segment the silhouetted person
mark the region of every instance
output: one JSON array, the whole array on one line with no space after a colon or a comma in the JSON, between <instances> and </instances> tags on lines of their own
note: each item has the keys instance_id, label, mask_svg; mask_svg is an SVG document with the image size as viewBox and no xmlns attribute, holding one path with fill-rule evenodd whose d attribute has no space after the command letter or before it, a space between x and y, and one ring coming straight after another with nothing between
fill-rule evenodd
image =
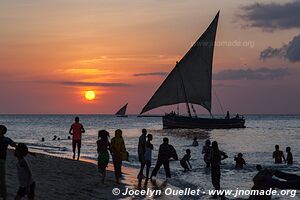
<instances>
[{"instance_id":1,"label":"silhouetted person","mask_svg":"<svg viewBox=\"0 0 300 200\"><path fill-rule=\"evenodd\" d=\"M142 134L139 138L138 147L138 158L141 165L140 170L138 175L138 179L141 179L145 177L143 174L143 171L146 163L145 162L145 151L146 139L147 131L146 129L142 129Z\"/></svg>"},{"instance_id":2,"label":"silhouetted person","mask_svg":"<svg viewBox=\"0 0 300 200\"><path fill-rule=\"evenodd\" d=\"M43 143L45 140L43 136L41 140Z\"/></svg>"},{"instance_id":3,"label":"silhouetted person","mask_svg":"<svg viewBox=\"0 0 300 200\"><path fill-rule=\"evenodd\" d=\"M192 146L198 146L199 144L197 140L197 137L194 137L193 141Z\"/></svg>"},{"instance_id":4,"label":"silhouetted person","mask_svg":"<svg viewBox=\"0 0 300 200\"><path fill-rule=\"evenodd\" d=\"M293 156L291 152L291 148L290 147L286 147L287 157L286 156L286 161L288 165L292 165L293 163Z\"/></svg>"},{"instance_id":5,"label":"silhouetted person","mask_svg":"<svg viewBox=\"0 0 300 200\"><path fill-rule=\"evenodd\" d=\"M279 151L279 145L275 145L275 151L273 153L273 157L275 160L275 164L279 164L283 163L283 159L285 163L286 161L283 153L280 149Z\"/></svg>"},{"instance_id":6,"label":"silhouetted person","mask_svg":"<svg viewBox=\"0 0 300 200\"><path fill-rule=\"evenodd\" d=\"M105 130L101 130L99 131L98 132L98 139L96 143L97 143L98 162L98 171L101 173L102 177L102 183L104 183L106 175L106 169L109 162L109 152L111 152L111 145L108 139L109 137L109 133Z\"/></svg>"},{"instance_id":7,"label":"silhouetted person","mask_svg":"<svg viewBox=\"0 0 300 200\"><path fill-rule=\"evenodd\" d=\"M6 165L7 149L9 145L13 147L16 147L16 145L14 141L9 138L4 136L7 132L7 128L3 125L0 125L0 197L3 197L1 198L6 199L7 194L6 187L6 177L5 179L6 173Z\"/></svg>"},{"instance_id":8,"label":"silhouetted person","mask_svg":"<svg viewBox=\"0 0 300 200\"><path fill-rule=\"evenodd\" d=\"M246 166L246 163L243 157L243 154L242 153L238 153L238 155L234 157L234 159L236 163L235 168L238 169L242 169L245 164Z\"/></svg>"},{"instance_id":9,"label":"silhouetted person","mask_svg":"<svg viewBox=\"0 0 300 200\"><path fill-rule=\"evenodd\" d=\"M56 140L58 138L56 137L58 136L54 135L52 140Z\"/></svg>"},{"instance_id":10,"label":"silhouetted person","mask_svg":"<svg viewBox=\"0 0 300 200\"><path fill-rule=\"evenodd\" d=\"M146 186L149 178L149 175L152 159L153 144L151 142L153 138L152 134L148 134L147 137L147 139L145 149L145 156L146 172L146 179L145 184Z\"/></svg>"},{"instance_id":11,"label":"silhouetted person","mask_svg":"<svg viewBox=\"0 0 300 200\"><path fill-rule=\"evenodd\" d=\"M69 140L72 138L69 136L66 138Z\"/></svg>"},{"instance_id":12,"label":"silhouetted person","mask_svg":"<svg viewBox=\"0 0 300 200\"><path fill-rule=\"evenodd\" d=\"M184 168L184 171L188 171L192 169L191 165L189 161L191 157L191 151L192 150L188 149L187 148L186 153L184 156L180 161L181 166Z\"/></svg>"},{"instance_id":13,"label":"silhouetted person","mask_svg":"<svg viewBox=\"0 0 300 200\"><path fill-rule=\"evenodd\" d=\"M211 149L211 142L209 139L205 141L205 146L203 146L202 153L203 155L204 153L204 157L203 158L207 168L210 167L210 163Z\"/></svg>"},{"instance_id":14,"label":"silhouetted person","mask_svg":"<svg viewBox=\"0 0 300 200\"><path fill-rule=\"evenodd\" d=\"M236 113L236 117L234 118L239 119L240 118L238 113L237 115Z\"/></svg>"},{"instance_id":15,"label":"silhouetted person","mask_svg":"<svg viewBox=\"0 0 300 200\"><path fill-rule=\"evenodd\" d=\"M218 190L220 189L220 179L221 173L220 168L221 160L228 158L228 157L225 152L219 150L218 143L215 141L213 141L212 144L210 160L211 169L211 173L212 183L215 189Z\"/></svg>"},{"instance_id":16,"label":"silhouetted person","mask_svg":"<svg viewBox=\"0 0 300 200\"><path fill-rule=\"evenodd\" d=\"M17 172L19 181L19 185L20 185L16 195L15 200L19 200L23 197L27 195L29 200L33 200L35 196L35 182L33 181L32 174L31 170L25 158L25 157L28 153L28 149L26 145L23 143L19 143L16 148L15 152L15 156L16 156L18 160L17 167Z\"/></svg>"},{"instance_id":17,"label":"silhouetted person","mask_svg":"<svg viewBox=\"0 0 300 200\"><path fill-rule=\"evenodd\" d=\"M225 119L230 119L230 115L228 110L225 117Z\"/></svg>"},{"instance_id":18,"label":"silhouetted person","mask_svg":"<svg viewBox=\"0 0 300 200\"><path fill-rule=\"evenodd\" d=\"M120 180L122 172L122 161L125 160L124 155L127 153L123 137L122 136L122 131L119 129L118 128L115 132L115 138L114 136L111 140L111 146L113 162L114 166L116 182L118 185L120 182Z\"/></svg>"},{"instance_id":19,"label":"silhouetted person","mask_svg":"<svg viewBox=\"0 0 300 200\"><path fill-rule=\"evenodd\" d=\"M73 159L75 159L76 151L76 145L78 149L78 155L77 160L79 160L80 154L81 145L82 133L85 133L85 130L82 124L80 123L79 122L79 117L75 117L75 123L72 124L70 130L69 129L69 134L73 136L72 140L73 154Z\"/></svg>"},{"instance_id":20,"label":"silhouetted person","mask_svg":"<svg viewBox=\"0 0 300 200\"><path fill-rule=\"evenodd\" d=\"M253 190L266 191L272 188L269 183L269 182L272 178L272 170L267 169L263 169L261 165L257 165L256 168L258 171L258 173L254 176L253 181L254 184L252 188L250 189ZM249 199L250 200L271 200L271 195L261 194L257 194L259 195L251 195Z\"/></svg>"},{"instance_id":21,"label":"silhouetted person","mask_svg":"<svg viewBox=\"0 0 300 200\"><path fill-rule=\"evenodd\" d=\"M178 157L175 148L171 145L169 145L169 139L165 137L164 139L163 137L163 144L161 144L159 148L158 157L155 167L152 172L151 177L152 180L156 176L161 166L163 165L165 170L166 178L171 178L171 176L169 164L169 159L171 158L175 158L173 159L178 160Z\"/></svg>"}]
</instances>

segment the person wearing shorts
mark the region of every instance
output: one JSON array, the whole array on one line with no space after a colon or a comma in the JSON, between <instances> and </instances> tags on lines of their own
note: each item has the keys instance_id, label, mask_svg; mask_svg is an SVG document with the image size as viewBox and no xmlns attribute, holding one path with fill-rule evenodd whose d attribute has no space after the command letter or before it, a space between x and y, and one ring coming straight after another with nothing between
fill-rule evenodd
<instances>
[{"instance_id":1,"label":"person wearing shorts","mask_svg":"<svg viewBox=\"0 0 300 200\"><path fill-rule=\"evenodd\" d=\"M69 129L69 134L71 134L73 136L72 141L73 155L73 159L75 159L76 153L76 146L78 150L78 152L77 161L78 159L79 161L81 145L82 133L85 133L85 130L82 124L80 123L79 122L79 117L75 117L75 123L72 124L70 130Z\"/></svg>"}]
</instances>

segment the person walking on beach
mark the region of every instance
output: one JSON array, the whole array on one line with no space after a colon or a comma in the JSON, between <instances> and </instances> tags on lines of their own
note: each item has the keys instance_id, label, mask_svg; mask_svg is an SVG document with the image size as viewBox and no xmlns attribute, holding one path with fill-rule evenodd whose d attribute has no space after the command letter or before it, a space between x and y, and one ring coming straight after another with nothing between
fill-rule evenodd
<instances>
[{"instance_id":1,"label":"person walking on beach","mask_svg":"<svg viewBox=\"0 0 300 200\"><path fill-rule=\"evenodd\" d=\"M161 166L163 165L165 170L166 178L171 178L171 176L169 164L169 159L173 157L175 159L173 160L178 160L178 157L175 148L171 145L169 143L169 139L165 137L164 139L163 137L163 144L160 145L159 149L157 162L155 167L153 170L150 178L151 178L152 181L154 176L155 178Z\"/></svg>"},{"instance_id":2,"label":"person walking on beach","mask_svg":"<svg viewBox=\"0 0 300 200\"><path fill-rule=\"evenodd\" d=\"M76 151L76 145L78 149L78 155L77 160L79 160L80 154L81 145L82 133L85 133L85 130L82 124L80 123L79 122L79 117L75 117L75 123L72 124L70 130L69 129L69 134L73 136L72 140L73 154L73 159L75 159Z\"/></svg>"},{"instance_id":3,"label":"person walking on beach","mask_svg":"<svg viewBox=\"0 0 300 200\"><path fill-rule=\"evenodd\" d=\"M28 153L28 149L26 145L23 143L19 143L16 148L15 152L15 156L16 156L18 160L17 167L17 172L20 186L17 192L17 194L15 198L15 200L19 200L26 195L28 196L28 199L33 200L35 196L35 182L33 181L32 174L31 170L25 158L25 157Z\"/></svg>"},{"instance_id":4,"label":"person walking on beach","mask_svg":"<svg viewBox=\"0 0 300 200\"><path fill-rule=\"evenodd\" d=\"M186 153L182 159L180 161L181 166L184 168L184 172L188 171L192 169L191 165L189 161L191 157L191 151L190 149L186 149Z\"/></svg>"},{"instance_id":5,"label":"person walking on beach","mask_svg":"<svg viewBox=\"0 0 300 200\"><path fill-rule=\"evenodd\" d=\"M275 160L275 164L279 164L283 163L283 159L286 164L286 161L283 153L280 149L279 151L279 145L275 145L275 151L273 153L273 157Z\"/></svg>"},{"instance_id":6,"label":"person walking on beach","mask_svg":"<svg viewBox=\"0 0 300 200\"><path fill-rule=\"evenodd\" d=\"M6 126L2 125L0 125L0 197L5 200L7 195L6 186L6 177L5 179L6 173L6 163L7 151L8 145L13 146L11 147L16 147L16 145L14 141L9 138L4 136L7 132L7 130Z\"/></svg>"},{"instance_id":7,"label":"person walking on beach","mask_svg":"<svg viewBox=\"0 0 300 200\"><path fill-rule=\"evenodd\" d=\"M292 165L293 163L293 156L291 152L291 148L290 147L286 147L287 156L286 159L288 165Z\"/></svg>"},{"instance_id":8,"label":"person walking on beach","mask_svg":"<svg viewBox=\"0 0 300 200\"><path fill-rule=\"evenodd\" d=\"M203 146L202 153L203 155L204 153L204 155L203 159L206 164L206 168L209 168L210 166L210 160L211 146L211 142L208 138L205 143L205 146Z\"/></svg>"},{"instance_id":9,"label":"person walking on beach","mask_svg":"<svg viewBox=\"0 0 300 200\"><path fill-rule=\"evenodd\" d=\"M109 162L109 152L111 152L111 145L109 141L108 142L109 134L106 130L101 130L99 131L98 132L97 150L98 154L98 170L102 175L102 183L104 183L106 175L106 169Z\"/></svg>"},{"instance_id":10,"label":"person walking on beach","mask_svg":"<svg viewBox=\"0 0 300 200\"><path fill-rule=\"evenodd\" d=\"M138 175L138 179L142 179L146 176L143 175L143 171L146 163L145 162L145 151L146 139L147 131L146 129L142 129L142 134L139 138L138 147L138 157L139 161L141 164L140 170Z\"/></svg>"},{"instance_id":11,"label":"person walking on beach","mask_svg":"<svg viewBox=\"0 0 300 200\"><path fill-rule=\"evenodd\" d=\"M153 138L152 134L148 134L147 137L147 139L145 147L145 156L146 172L146 179L145 184L146 186L149 179L149 174L151 165L152 157L152 152L154 148L152 143L151 142Z\"/></svg>"},{"instance_id":12,"label":"person walking on beach","mask_svg":"<svg viewBox=\"0 0 300 200\"><path fill-rule=\"evenodd\" d=\"M212 183L215 189L218 190L220 189L220 181L221 173L220 168L221 160L228 158L228 157L225 152L219 150L218 144L217 141L213 141L212 144L211 153L210 158L211 172Z\"/></svg>"},{"instance_id":13,"label":"person walking on beach","mask_svg":"<svg viewBox=\"0 0 300 200\"><path fill-rule=\"evenodd\" d=\"M119 185L122 172L122 160L126 160L126 158L124 158L127 154L127 153L124 141L122 135L122 131L119 129L118 128L115 132L115 138L114 136L111 140L111 146L113 162L115 173L116 183Z\"/></svg>"}]
</instances>

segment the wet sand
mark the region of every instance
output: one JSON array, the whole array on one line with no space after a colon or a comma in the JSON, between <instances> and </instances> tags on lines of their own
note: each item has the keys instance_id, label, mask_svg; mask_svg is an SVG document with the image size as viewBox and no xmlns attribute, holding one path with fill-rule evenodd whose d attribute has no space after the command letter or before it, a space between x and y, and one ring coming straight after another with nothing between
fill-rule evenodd
<instances>
[{"instance_id":1,"label":"wet sand","mask_svg":"<svg viewBox=\"0 0 300 200\"><path fill-rule=\"evenodd\" d=\"M36 181L36 199L45 200L67 200L71 199L78 200L111 199L149 199L148 197L142 196L131 197L129 196L116 196L112 195L112 190L117 187L122 193L126 188L135 189L139 189L136 177L138 173L138 170L133 168L123 167L122 169L124 176L120 185L116 184L114 179L113 166L109 164L105 185L101 183L101 177L97 170L96 165L87 161L78 161L69 159L61 158L40 154L36 154L36 157L28 155L26 158L32 170L34 180ZM13 155L13 151L9 150L6 165L6 182L8 193L8 199L13 199L17 191L19 186L16 173L16 159ZM168 185L158 180L158 186L149 182L148 187L150 188L163 189ZM156 196L155 199L169 199L167 198L177 199L176 197Z\"/></svg>"}]
</instances>

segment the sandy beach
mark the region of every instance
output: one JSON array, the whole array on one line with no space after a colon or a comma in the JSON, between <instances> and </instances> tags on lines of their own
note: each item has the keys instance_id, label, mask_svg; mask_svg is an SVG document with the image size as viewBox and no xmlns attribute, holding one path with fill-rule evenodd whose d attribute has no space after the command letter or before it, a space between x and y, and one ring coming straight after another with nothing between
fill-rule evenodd
<instances>
[{"instance_id":1,"label":"sandy beach","mask_svg":"<svg viewBox=\"0 0 300 200\"><path fill-rule=\"evenodd\" d=\"M111 199L132 199L132 197L126 196L116 196L112 195L112 190L115 188L119 188L123 192L127 188L133 189L138 187L136 178L137 170L133 168L123 167L123 171L124 177L119 185L116 184L114 179L113 166L109 163L106 182L102 185L100 175L97 171L96 165L87 161L78 161L69 159L61 158L40 154L36 154L36 158L30 155L26 158L31 167L34 179L36 182L36 199L43 200L67 200L71 199L78 200ZM18 182L16 172L16 159L13 155L13 151L9 149L6 165L7 170L6 173L6 181L8 193L8 199L14 199L14 197L18 188ZM155 199L167 199L166 196L156 196ZM142 196L138 196L133 198L143 199L148 197ZM153 187L151 183L148 184L149 188Z\"/></svg>"}]
</instances>

